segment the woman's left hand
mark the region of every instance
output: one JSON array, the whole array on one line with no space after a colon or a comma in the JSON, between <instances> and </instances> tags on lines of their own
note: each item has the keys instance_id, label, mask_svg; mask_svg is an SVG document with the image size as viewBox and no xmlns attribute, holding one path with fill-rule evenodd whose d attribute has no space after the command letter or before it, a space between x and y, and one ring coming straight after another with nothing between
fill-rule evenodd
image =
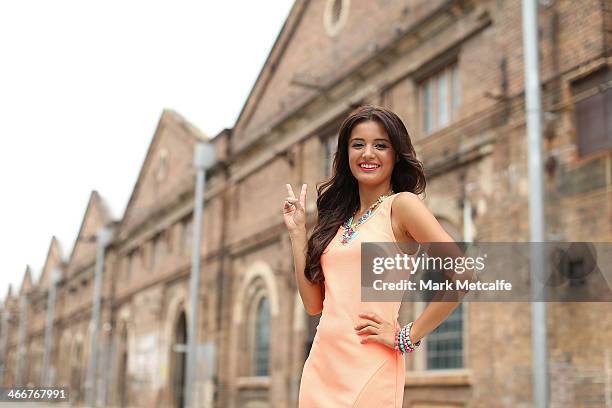
<instances>
[{"instance_id":1,"label":"woman's left hand","mask_svg":"<svg viewBox=\"0 0 612 408\"><path fill-rule=\"evenodd\" d=\"M377 342L392 348L395 348L395 328L393 324L383 319L375 313L371 312L372 313L359 313L359 315L362 319L354 328L358 336L359 335L368 334L368 336L362 338L360 343Z\"/></svg>"}]
</instances>

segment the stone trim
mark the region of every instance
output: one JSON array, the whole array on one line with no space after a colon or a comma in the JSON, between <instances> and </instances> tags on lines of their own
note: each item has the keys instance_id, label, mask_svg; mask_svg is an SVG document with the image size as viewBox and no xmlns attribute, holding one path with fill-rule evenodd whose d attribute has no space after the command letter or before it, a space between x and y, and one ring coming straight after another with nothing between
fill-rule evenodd
<instances>
[{"instance_id":1,"label":"stone trim","mask_svg":"<svg viewBox=\"0 0 612 408\"><path fill-rule=\"evenodd\" d=\"M259 376L261 377L253 376L249 376L247 377L238 377L236 385L240 389L249 388L262 389L267 389L271 386L271 381L269 376Z\"/></svg>"},{"instance_id":2,"label":"stone trim","mask_svg":"<svg viewBox=\"0 0 612 408\"><path fill-rule=\"evenodd\" d=\"M406 387L420 387L427 386L442 387L451 386L455 387L460 386L472 386L474 381L471 369L458 369L456 370L432 370L407 372L405 384Z\"/></svg>"},{"instance_id":3,"label":"stone trim","mask_svg":"<svg viewBox=\"0 0 612 408\"><path fill-rule=\"evenodd\" d=\"M234 306L234 311L232 321L234 325L242 324L245 311L245 297L247 288L251 281L258 277L261 277L265 284L270 302L270 309L271 317L273 318L279 314L279 303L278 292L276 286L276 279L271 267L266 263L262 261L257 261L251 265L243 275L238 291L236 293L237 302Z\"/></svg>"}]
</instances>

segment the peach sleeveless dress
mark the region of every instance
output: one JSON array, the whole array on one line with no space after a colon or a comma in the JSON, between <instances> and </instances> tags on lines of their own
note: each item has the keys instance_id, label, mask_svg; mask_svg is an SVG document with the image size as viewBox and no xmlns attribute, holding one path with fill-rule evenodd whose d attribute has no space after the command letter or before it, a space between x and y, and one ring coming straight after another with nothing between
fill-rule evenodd
<instances>
[{"instance_id":1,"label":"peach sleeveless dress","mask_svg":"<svg viewBox=\"0 0 612 408\"><path fill-rule=\"evenodd\" d=\"M391 205L397 193L386 198L375 210L369 219L357 228L358 234L347 245L341 244L340 238L344 230L341 226L321 257L321 264L325 279L325 296L322 313L308 358L304 364L299 393L299 408L402 408L405 375L405 360L402 354L384 345L375 342L359 343L367 335L357 335L354 328L361 319L358 314L362 312L374 312L399 328L398 313L402 302L361 302L361 268L360 264L361 242L396 242L391 223Z\"/></svg>"}]
</instances>

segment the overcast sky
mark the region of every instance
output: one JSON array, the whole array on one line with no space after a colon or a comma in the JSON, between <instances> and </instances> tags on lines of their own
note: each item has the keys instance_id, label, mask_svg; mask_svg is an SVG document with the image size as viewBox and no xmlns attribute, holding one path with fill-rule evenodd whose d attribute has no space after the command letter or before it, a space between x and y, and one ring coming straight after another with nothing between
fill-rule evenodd
<instances>
[{"instance_id":1,"label":"overcast sky","mask_svg":"<svg viewBox=\"0 0 612 408\"><path fill-rule=\"evenodd\" d=\"M91 190L97 189L118 219L122 215L163 108L174 109L204 132L213 135L233 125L287 15L294 0L244 1L151 1L35 1L21 0L0 3L0 298L4 299L10 282L17 291L27 264L32 265L34 278L38 280L52 236L58 236L66 258L71 252Z\"/></svg>"}]
</instances>

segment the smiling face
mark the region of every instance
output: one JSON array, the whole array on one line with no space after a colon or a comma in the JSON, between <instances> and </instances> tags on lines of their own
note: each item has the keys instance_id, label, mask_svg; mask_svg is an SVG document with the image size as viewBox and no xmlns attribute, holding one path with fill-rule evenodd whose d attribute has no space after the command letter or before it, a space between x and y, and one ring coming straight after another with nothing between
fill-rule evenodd
<instances>
[{"instance_id":1,"label":"smiling face","mask_svg":"<svg viewBox=\"0 0 612 408\"><path fill-rule=\"evenodd\" d=\"M366 120L356 125L352 130L348 145L348 156L350 169L353 175L357 180L361 184L374 186L383 183L388 183L393 171L396 155L386 131L382 124L376 121L370 120Z\"/></svg>"}]
</instances>

